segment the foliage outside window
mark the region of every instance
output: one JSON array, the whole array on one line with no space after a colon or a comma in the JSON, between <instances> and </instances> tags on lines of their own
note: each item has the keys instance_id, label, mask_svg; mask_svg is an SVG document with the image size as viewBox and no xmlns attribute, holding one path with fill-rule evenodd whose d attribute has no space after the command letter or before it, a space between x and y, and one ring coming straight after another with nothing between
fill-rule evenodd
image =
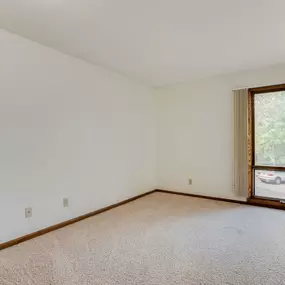
<instances>
[{"instance_id":1,"label":"foliage outside window","mask_svg":"<svg viewBox=\"0 0 285 285\"><path fill-rule=\"evenodd\" d=\"M262 165L285 166L285 91L278 91L280 92L264 93L254 95L255 117L255 155L256 165Z\"/></svg>"}]
</instances>

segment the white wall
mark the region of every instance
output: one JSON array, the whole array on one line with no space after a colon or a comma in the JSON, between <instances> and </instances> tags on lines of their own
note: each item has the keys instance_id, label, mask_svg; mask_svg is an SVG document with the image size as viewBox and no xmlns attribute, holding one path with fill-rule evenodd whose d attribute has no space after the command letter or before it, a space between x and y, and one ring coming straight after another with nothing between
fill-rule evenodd
<instances>
[{"instance_id":1,"label":"white wall","mask_svg":"<svg viewBox=\"0 0 285 285\"><path fill-rule=\"evenodd\" d=\"M159 109L158 120L158 188L190 193L219 197L238 199L233 193L232 188L233 141L232 132L232 89L285 83L285 65L266 69L221 76L193 83L188 83L157 89L157 104ZM192 187L188 185L188 177L193 179Z\"/></svg>"},{"instance_id":2,"label":"white wall","mask_svg":"<svg viewBox=\"0 0 285 285\"><path fill-rule=\"evenodd\" d=\"M282 83L285 81L285 66L273 67L267 69L221 76L193 83L187 83L153 90L132 81L125 77L58 52L2 30L0 30L0 208L0 243L100 208L153 189L159 188L219 197L236 198L232 191L232 89ZM33 207L33 217L25 220L24 207ZM70 208L62 208L62 197L69 197ZM188 186L188 178L193 178L193 186Z\"/></svg>"},{"instance_id":3,"label":"white wall","mask_svg":"<svg viewBox=\"0 0 285 285\"><path fill-rule=\"evenodd\" d=\"M155 99L153 91L120 75L63 54L2 30L0 30L0 128L1 132L0 151L0 243L100 208L156 188L156 148ZM33 217L25 220L24 207L33 207ZM69 197L70 208L62 208L62 197Z\"/></svg>"}]
</instances>

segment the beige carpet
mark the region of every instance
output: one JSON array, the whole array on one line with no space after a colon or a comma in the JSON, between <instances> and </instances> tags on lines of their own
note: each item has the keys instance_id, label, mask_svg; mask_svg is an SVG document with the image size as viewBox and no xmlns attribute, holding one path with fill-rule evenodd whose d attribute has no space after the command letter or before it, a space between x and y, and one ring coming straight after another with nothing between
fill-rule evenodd
<instances>
[{"instance_id":1,"label":"beige carpet","mask_svg":"<svg viewBox=\"0 0 285 285\"><path fill-rule=\"evenodd\" d=\"M177 284L193 285L200 284L247 284L254 285L285 284L285 211L268 209L166 194L155 193L136 201L19 245L0 252L0 285L25 284L49 285L98 284L102 285L155 284L168 285Z\"/></svg>"}]
</instances>

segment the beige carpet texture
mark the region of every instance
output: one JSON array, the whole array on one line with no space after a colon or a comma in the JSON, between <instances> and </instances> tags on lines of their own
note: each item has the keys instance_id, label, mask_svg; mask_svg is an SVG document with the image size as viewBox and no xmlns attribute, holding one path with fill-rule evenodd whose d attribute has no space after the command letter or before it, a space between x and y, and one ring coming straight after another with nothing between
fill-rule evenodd
<instances>
[{"instance_id":1,"label":"beige carpet texture","mask_svg":"<svg viewBox=\"0 0 285 285\"><path fill-rule=\"evenodd\" d=\"M134 284L139 285L172 285L177 284L186 285L221 285L226 284L238 285L245 284L256 285L285 284L285 211L276 210L161 193L155 193L101 214L10 248L0 251L0 285L28 284L47 285L71 285L75 284L122 285Z\"/></svg>"}]
</instances>

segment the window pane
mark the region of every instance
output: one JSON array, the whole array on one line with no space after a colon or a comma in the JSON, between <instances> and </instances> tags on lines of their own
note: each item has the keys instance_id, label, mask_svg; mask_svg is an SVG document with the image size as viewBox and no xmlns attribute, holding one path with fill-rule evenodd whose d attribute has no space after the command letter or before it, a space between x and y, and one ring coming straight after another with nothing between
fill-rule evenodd
<instances>
[{"instance_id":1,"label":"window pane","mask_svg":"<svg viewBox=\"0 0 285 285\"><path fill-rule=\"evenodd\" d=\"M254 122L255 124L255 165L274 166L285 166L285 91L271 93L255 94L254 98L255 114Z\"/></svg>"},{"instance_id":2,"label":"window pane","mask_svg":"<svg viewBox=\"0 0 285 285\"><path fill-rule=\"evenodd\" d=\"M277 171L273 171L255 170L255 196L265 197L272 198L281 199L285 199L285 172Z\"/></svg>"}]
</instances>

